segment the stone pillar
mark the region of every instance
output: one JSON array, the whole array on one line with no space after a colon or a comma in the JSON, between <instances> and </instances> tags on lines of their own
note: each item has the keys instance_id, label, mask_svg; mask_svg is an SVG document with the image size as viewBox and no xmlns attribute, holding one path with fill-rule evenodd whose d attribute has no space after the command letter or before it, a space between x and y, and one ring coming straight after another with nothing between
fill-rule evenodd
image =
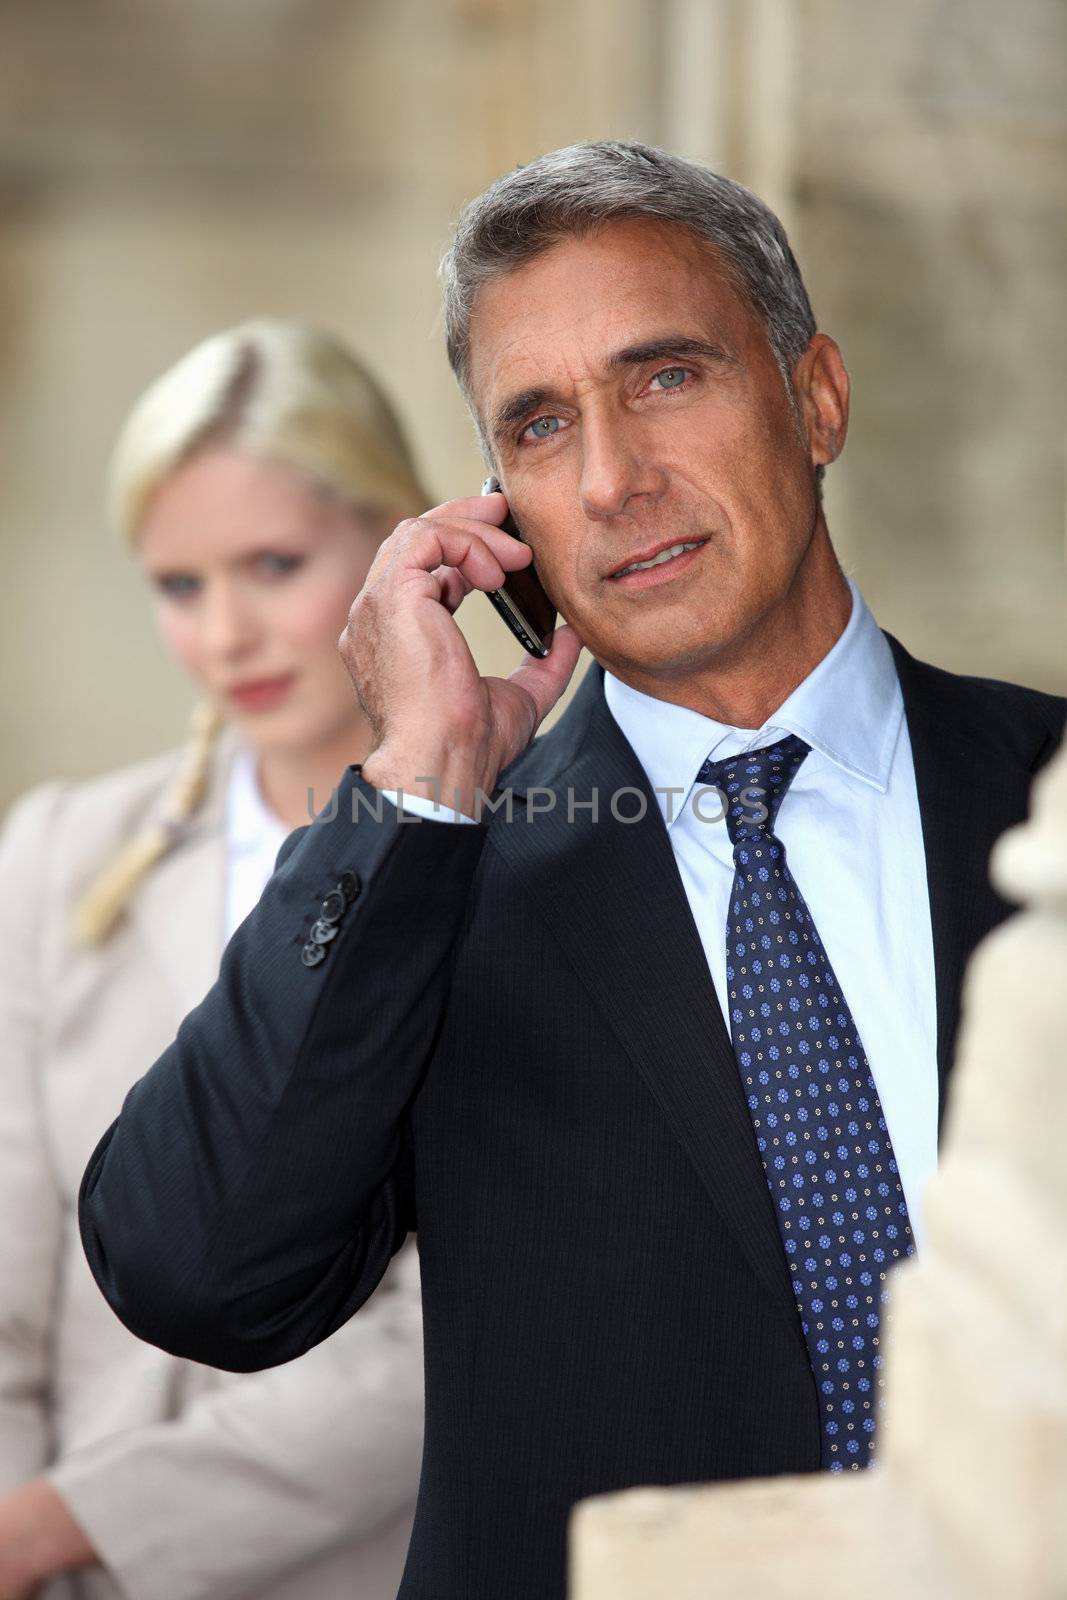
<instances>
[{"instance_id":1,"label":"stone pillar","mask_svg":"<svg viewBox=\"0 0 1067 1600\"><path fill-rule=\"evenodd\" d=\"M666 1490L645 1489L586 1502L575 1514L572 1532L572 1600L857 1600L1049 1600L1067 1593L1067 1168L1067 1040L1062 1017L1067 968L1067 748L1035 782L1032 819L1000 840L992 859L993 882L1024 910L983 941L969 968L944 1159L927 1197L929 1247L894 1275L881 1465L859 1476L782 1478L751 1484Z\"/></svg>"}]
</instances>

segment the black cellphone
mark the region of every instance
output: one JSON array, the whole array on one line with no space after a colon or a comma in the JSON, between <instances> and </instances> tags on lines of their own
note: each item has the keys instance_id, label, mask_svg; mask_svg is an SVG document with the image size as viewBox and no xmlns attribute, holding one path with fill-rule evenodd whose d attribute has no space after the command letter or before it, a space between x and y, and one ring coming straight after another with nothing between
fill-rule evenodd
<instances>
[{"instance_id":1,"label":"black cellphone","mask_svg":"<svg viewBox=\"0 0 1067 1600\"><path fill-rule=\"evenodd\" d=\"M548 640L556 624L557 611L542 586L532 563L525 568L508 574L501 589L486 593L488 598L513 634L530 654L543 658L549 654ZM501 529L519 540L523 537L509 510L501 525ZM497 477L489 476L482 485L482 495L501 491Z\"/></svg>"}]
</instances>

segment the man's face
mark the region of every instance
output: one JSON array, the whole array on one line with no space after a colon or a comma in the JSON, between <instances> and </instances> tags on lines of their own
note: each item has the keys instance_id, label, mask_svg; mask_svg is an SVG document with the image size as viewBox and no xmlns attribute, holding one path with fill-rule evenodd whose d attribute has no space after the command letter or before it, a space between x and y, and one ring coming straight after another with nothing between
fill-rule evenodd
<instances>
[{"instance_id":1,"label":"man's face","mask_svg":"<svg viewBox=\"0 0 1067 1600\"><path fill-rule=\"evenodd\" d=\"M760 319L734 288L709 250L680 226L636 220L613 223L592 237L567 239L522 268L481 288L476 302L471 331L471 381L477 409L493 445L501 480L548 591L596 657L628 679L682 675L731 661L789 595L812 540L817 513L812 459ZM642 570L626 570L657 555L661 562Z\"/></svg>"}]
</instances>

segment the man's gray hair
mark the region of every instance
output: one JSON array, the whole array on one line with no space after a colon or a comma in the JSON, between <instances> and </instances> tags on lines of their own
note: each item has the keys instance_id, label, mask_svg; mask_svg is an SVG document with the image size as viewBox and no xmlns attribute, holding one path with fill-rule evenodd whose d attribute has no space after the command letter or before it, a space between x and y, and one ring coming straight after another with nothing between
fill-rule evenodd
<instances>
[{"instance_id":1,"label":"man's gray hair","mask_svg":"<svg viewBox=\"0 0 1067 1600\"><path fill-rule=\"evenodd\" d=\"M500 178L461 211L451 247L441 263L445 336L449 360L463 392L477 417L470 386L470 324L477 291L489 280L510 273L566 237L585 235L614 220L641 218L680 224L715 248L735 285L764 320L769 341L792 398L791 371L816 329L810 302L782 224L768 206L751 191L697 163L637 142L600 141L577 144L548 153Z\"/></svg>"}]
</instances>

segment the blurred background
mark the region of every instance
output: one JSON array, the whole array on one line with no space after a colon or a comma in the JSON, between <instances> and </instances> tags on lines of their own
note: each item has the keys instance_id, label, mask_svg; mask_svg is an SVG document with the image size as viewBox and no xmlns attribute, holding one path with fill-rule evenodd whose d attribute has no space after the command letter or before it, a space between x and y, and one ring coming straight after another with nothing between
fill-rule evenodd
<instances>
[{"instance_id":1,"label":"blurred background","mask_svg":"<svg viewBox=\"0 0 1067 1600\"><path fill-rule=\"evenodd\" d=\"M841 342L855 387L847 453L827 478L831 533L879 619L918 654L951 668L1067 691L1064 602L1067 318L1067 4L1054 0L566 0L0 0L0 494L3 762L0 803L44 777L88 775L180 743L192 693L158 647L140 578L104 527L101 476L116 429L144 385L203 335L256 313L309 317L349 338L398 401L437 499L474 492L483 473L470 425L446 365L438 319L435 268L459 205L500 172L551 147L587 137L641 137L699 159L757 189L788 225L821 325ZM461 616L484 670L508 670L519 656L486 603L472 597Z\"/></svg>"}]
</instances>

